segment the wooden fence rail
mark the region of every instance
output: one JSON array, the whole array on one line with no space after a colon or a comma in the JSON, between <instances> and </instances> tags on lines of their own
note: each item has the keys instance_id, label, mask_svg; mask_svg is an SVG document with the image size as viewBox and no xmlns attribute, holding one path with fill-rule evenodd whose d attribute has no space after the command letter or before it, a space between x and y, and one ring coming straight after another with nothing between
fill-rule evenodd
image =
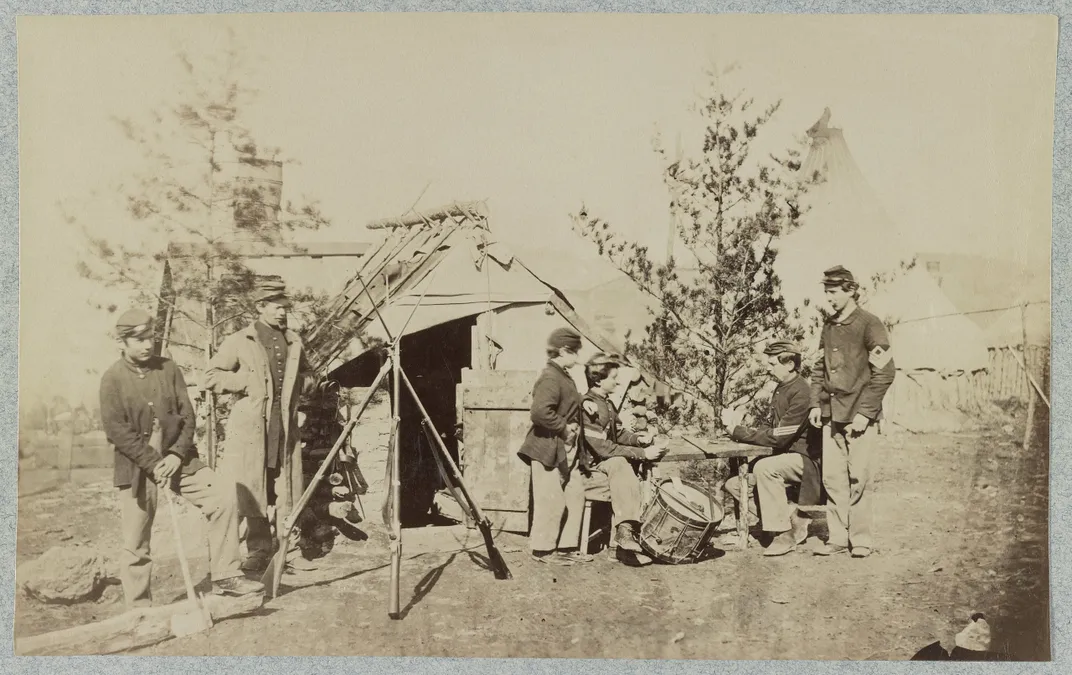
<instances>
[{"instance_id":1,"label":"wooden fence rail","mask_svg":"<svg viewBox=\"0 0 1072 675\"><path fill-rule=\"evenodd\" d=\"M1050 379L1050 348L1045 346L1028 345L1025 355L1021 346L990 348L990 361L988 370L979 378L976 387L985 398L991 400L1028 400L1030 384L1026 379L1018 358L1022 358L1031 374L1043 389L1048 392Z\"/></svg>"}]
</instances>

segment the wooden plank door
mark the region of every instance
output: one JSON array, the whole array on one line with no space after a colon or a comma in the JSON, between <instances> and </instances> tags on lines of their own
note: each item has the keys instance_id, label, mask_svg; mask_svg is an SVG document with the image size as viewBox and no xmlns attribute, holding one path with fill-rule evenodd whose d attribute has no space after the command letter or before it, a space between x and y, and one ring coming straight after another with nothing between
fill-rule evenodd
<instances>
[{"instance_id":1,"label":"wooden plank door","mask_svg":"<svg viewBox=\"0 0 1072 675\"><path fill-rule=\"evenodd\" d=\"M460 463L463 477L474 499L496 528L512 532L527 533L529 529L530 476L528 466L516 455L531 425L530 415L531 391L539 372L535 371L503 371L463 369L457 397L459 418L462 424L462 441L459 446Z\"/></svg>"}]
</instances>

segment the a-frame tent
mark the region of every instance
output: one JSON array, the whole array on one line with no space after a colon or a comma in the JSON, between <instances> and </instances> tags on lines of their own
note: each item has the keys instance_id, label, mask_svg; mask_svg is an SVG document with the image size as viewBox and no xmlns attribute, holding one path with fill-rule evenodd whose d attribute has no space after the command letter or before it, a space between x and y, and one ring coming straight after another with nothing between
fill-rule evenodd
<instances>
[{"instance_id":1,"label":"a-frame tent","mask_svg":"<svg viewBox=\"0 0 1072 675\"><path fill-rule=\"evenodd\" d=\"M546 337L556 327L573 326L583 337L582 360L596 351L621 351L580 316L561 291L535 275L492 234L487 210L479 202L453 205L410 217L373 223L368 226L386 235L369 250L323 320L304 335L311 364L345 387L366 387L381 364L382 352L375 347L388 337L402 334L401 361L451 454L458 457L469 491L498 527L521 532L528 531L529 469L516 455L530 424L529 411L533 382L546 362ZM410 402L404 396L400 407L404 478L412 478L404 490L403 517L417 519L428 509L436 486L436 470ZM579 390L586 388L581 368L572 373Z\"/></svg>"}]
</instances>

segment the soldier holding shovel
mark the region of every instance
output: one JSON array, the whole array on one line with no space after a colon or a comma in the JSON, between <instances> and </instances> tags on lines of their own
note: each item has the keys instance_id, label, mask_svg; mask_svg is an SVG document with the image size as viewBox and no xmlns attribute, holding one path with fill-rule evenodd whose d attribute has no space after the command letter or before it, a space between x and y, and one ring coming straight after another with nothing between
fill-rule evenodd
<instances>
[{"instance_id":1,"label":"soldier holding shovel","mask_svg":"<svg viewBox=\"0 0 1072 675\"><path fill-rule=\"evenodd\" d=\"M153 328L151 316L143 310L131 309L120 316L116 326L122 357L103 374L100 389L100 407L104 432L115 450L114 484L119 490L123 547L120 562L120 576L128 608L152 606L150 583L153 562L150 553L150 536L157 505L158 489L172 489L201 510L207 521L213 593L239 595L264 591L261 583L246 579L240 571L238 521L234 484L222 479L199 461L193 441L195 418L183 375L173 361L153 354ZM150 443L155 418L160 426L160 448Z\"/></svg>"}]
</instances>

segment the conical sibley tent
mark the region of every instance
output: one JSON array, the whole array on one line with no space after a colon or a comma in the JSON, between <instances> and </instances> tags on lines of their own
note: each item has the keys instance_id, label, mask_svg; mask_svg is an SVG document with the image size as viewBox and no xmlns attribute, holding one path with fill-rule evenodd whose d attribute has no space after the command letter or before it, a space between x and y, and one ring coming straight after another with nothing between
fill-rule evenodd
<instances>
[{"instance_id":1,"label":"conical sibley tent","mask_svg":"<svg viewBox=\"0 0 1072 675\"><path fill-rule=\"evenodd\" d=\"M966 413L976 412L984 402L978 397L977 379L990 362L982 329L956 308L928 273L918 267L904 269L915 255L902 231L886 212L854 160L841 130L827 126L829 111L807 132L813 143L801 170L802 179L818 176L821 181L806 194L807 211L801 228L783 239L776 265L788 306L809 312L822 302L821 274L827 268L841 264L852 271L865 290L873 287L872 281L878 274L886 278L872 293L864 293L861 305L881 318L889 327L898 376L883 402L885 418L896 426L914 431L962 428L969 421Z\"/></svg>"},{"instance_id":2,"label":"conical sibley tent","mask_svg":"<svg viewBox=\"0 0 1072 675\"><path fill-rule=\"evenodd\" d=\"M800 177L805 180L818 176L820 182L809 189L803 200L807 210L802 220L803 227L782 239L775 268L782 280L783 294L790 308L801 307L806 299L813 303L822 301L822 271L839 264L851 270L859 281L865 284L876 274L898 270L903 262L911 260L914 252L900 229L888 215L850 153L841 129L826 127L828 113L807 132L812 141L810 150L800 170Z\"/></svg>"}]
</instances>

